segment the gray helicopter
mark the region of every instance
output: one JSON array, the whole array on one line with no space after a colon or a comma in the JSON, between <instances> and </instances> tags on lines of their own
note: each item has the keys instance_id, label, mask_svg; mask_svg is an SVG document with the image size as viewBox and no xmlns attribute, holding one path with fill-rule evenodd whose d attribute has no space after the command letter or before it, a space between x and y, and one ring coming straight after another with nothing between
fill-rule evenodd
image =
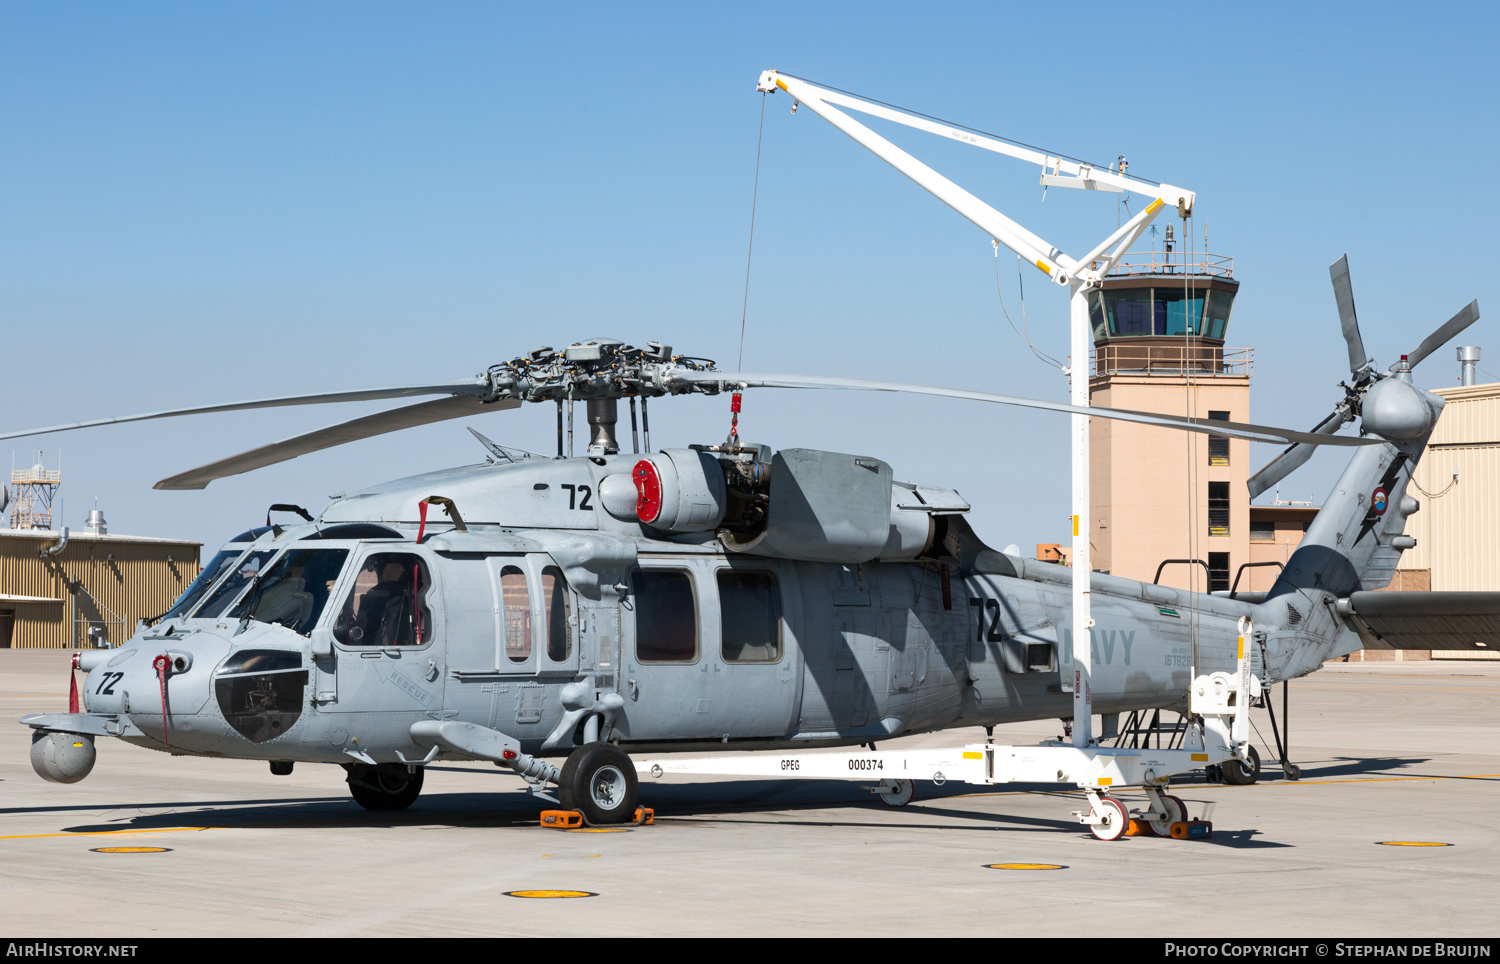
<instances>
[{"instance_id":1,"label":"gray helicopter","mask_svg":"<svg viewBox=\"0 0 1500 964\"><path fill-rule=\"evenodd\" d=\"M711 361L602 338L536 351L455 383L280 398L150 413L8 433L3 438L204 412L430 395L441 396L278 442L165 479L156 488L186 489L363 437L533 402L557 405L558 450L554 458L504 448L475 433L490 454L484 463L430 472L337 497L315 515L291 505L302 521L249 528L218 551L173 607L116 650L79 652L73 664L87 673L76 712L28 716L34 769L45 779L71 784L91 772L98 736L175 754L269 760L272 773L289 774L295 762L341 764L354 800L373 811L407 808L421 792L424 766L440 760L490 761L522 776L534 792L603 825L633 819L638 778L630 754L716 749L777 750L858 746L925 731L1072 716L1070 569L991 549L964 519L970 505L954 489L894 479L890 465L874 457L739 441L652 450L647 401L669 395L737 393L758 388L900 391L1066 412L1291 445L1255 479L1264 488L1295 468L1317 444L1355 446L1350 463L1274 587L1267 594L1207 595L1093 573L1093 706L1101 715L1154 707L1186 709L1190 674L1235 668L1236 625L1252 618L1251 665L1262 685L1310 673L1331 657L1397 637L1395 624L1443 615L1444 593L1383 610L1371 591L1387 585L1404 546L1404 520L1419 509L1405 488L1445 403L1412 383L1410 368L1479 317L1473 303L1385 373L1365 359L1342 260L1333 270L1355 375L1335 415L1310 432L1057 403L927 386L814 376L719 372ZM573 457L572 414L578 400L587 406L587 451ZM621 452L620 401L628 402L632 453ZM1359 437L1330 434L1358 417Z\"/></svg>"}]
</instances>

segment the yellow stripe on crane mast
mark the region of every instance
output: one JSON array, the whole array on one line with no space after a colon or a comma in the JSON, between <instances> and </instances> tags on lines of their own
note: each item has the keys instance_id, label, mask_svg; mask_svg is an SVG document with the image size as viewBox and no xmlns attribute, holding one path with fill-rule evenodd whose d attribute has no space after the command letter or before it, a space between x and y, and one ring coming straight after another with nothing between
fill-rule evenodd
<instances>
[{"instance_id":1,"label":"yellow stripe on crane mast","mask_svg":"<svg viewBox=\"0 0 1500 964\"><path fill-rule=\"evenodd\" d=\"M1146 214L1152 214L1164 204L1164 201L1160 198L1156 198L1146 209Z\"/></svg>"},{"instance_id":2,"label":"yellow stripe on crane mast","mask_svg":"<svg viewBox=\"0 0 1500 964\"><path fill-rule=\"evenodd\" d=\"M1050 276L1052 272L1049 266L1041 260L1037 260L1034 264Z\"/></svg>"},{"instance_id":3,"label":"yellow stripe on crane mast","mask_svg":"<svg viewBox=\"0 0 1500 964\"><path fill-rule=\"evenodd\" d=\"M775 81L776 85L785 91L789 92L789 88L782 79L778 76Z\"/></svg>"}]
</instances>

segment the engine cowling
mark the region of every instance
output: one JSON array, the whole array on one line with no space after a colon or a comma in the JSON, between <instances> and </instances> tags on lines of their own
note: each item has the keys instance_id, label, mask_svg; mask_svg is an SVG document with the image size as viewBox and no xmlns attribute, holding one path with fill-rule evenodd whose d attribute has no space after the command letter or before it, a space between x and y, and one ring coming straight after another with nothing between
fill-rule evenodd
<instances>
[{"instance_id":1,"label":"engine cowling","mask_svg":"<svg viewBox=\"0 0 1500 964\"><path fill-rule=\"evenodd\" d=\"M656 530L673 533L714 531L723 519L726 508L726 489L723 471L717 460L709 454L690 449L666 449L637 461L630 474L637 493L636 515L640 522Z\"/></svg>"}]
</instances>

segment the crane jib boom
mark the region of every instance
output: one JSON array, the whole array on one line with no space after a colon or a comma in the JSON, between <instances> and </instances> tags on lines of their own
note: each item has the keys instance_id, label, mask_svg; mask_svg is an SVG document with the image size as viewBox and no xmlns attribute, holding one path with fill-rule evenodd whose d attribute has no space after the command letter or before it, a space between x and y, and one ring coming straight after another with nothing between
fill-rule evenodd
<instances>
[{"instance_id":1,"label":"crane jib boom","mask_svg":"<svg viewBox=\"0 0 1500 964\"><path fill-rule=\"evenodd\" d=\"M756 89L767 94L782 90L902 173L1001 243L1044 272L1055 282L1070 288L1071 365L1069 370L1071 405L1082 407L1088 404L1087 362L1090 337L1088 294L1140 237L1163 206L1172 204L1184 218L1192 212L1195 193L1171 185L1156 183L949 124L840 91L832 90L771 69L762 74ZM839 106L1041 166L1042 185L1117 192L1134 191L1154 199L1083 257L1076 260L845 113ZM1072 484L1072 606L1074 677L1072 682L1074 715L1073 744L1081 749L1092 744L1092 723L1090 571L1089 417L1072 414L1070 429Z\"/></svg>"}]
</instances>

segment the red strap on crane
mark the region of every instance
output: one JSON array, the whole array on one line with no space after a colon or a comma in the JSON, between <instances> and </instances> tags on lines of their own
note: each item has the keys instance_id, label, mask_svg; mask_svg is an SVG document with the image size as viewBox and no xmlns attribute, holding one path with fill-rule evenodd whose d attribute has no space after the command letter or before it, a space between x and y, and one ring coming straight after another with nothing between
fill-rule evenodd
<instances>
[{"instance_id":1,"label":"red strap on crane","mask_svg":"<svg viewBox=\"0 0 1500 964\"><path fill-rule=\"evenodd\" d=\"M169 745L168 734L167 673L170 663L169 656L162 654L154 658L152 664L158 675L160 687L163 725L163 745Z\"/></svg>"}]
</instances>

